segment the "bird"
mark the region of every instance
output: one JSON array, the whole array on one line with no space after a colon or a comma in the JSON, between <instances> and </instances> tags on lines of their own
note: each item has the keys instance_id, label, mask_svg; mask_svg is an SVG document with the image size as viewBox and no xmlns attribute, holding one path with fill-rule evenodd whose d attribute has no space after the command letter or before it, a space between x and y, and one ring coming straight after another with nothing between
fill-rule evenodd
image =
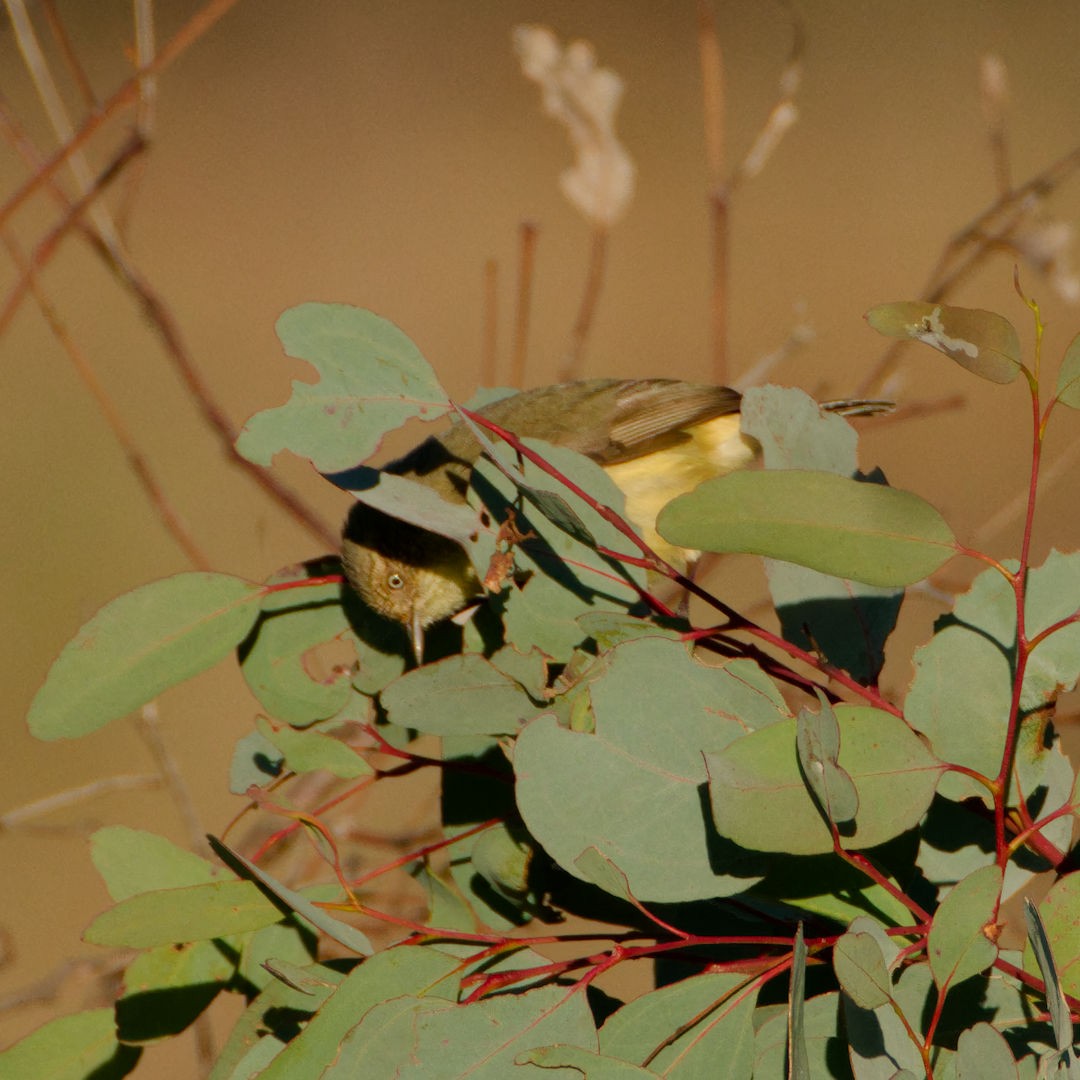
<instances>
[{"instance_id":1,"label":"bird","mask_svg":"<svg viewBox=\"0 0 1080 1080\"><path fill-rule=\"evenodd\" d=\"M659 512L670 500L697 487L702 481L747 467L757 459L761 447L740 430L741 393L731 388L672 379L605 379L566 382L515 393L477 410L478 414L521 438L538 438L583 454L601 465L626 497L625 516L660 557L684 571L701 553L678 548L661 538L655 528ZM342 533L342 565L346 579L369 607L406 628L418 664L422 663L425 630L471 605L484 591L461 544L358 502L351 508ZM481 445L467 424L457 422L444 432L426 439L405 455L383 467L385 471L428 486L448 502L465 504L471 470L483 451ZM822 406L841 413L873 412L886 403L845 401Z\"/></svg>"}]
</instances>

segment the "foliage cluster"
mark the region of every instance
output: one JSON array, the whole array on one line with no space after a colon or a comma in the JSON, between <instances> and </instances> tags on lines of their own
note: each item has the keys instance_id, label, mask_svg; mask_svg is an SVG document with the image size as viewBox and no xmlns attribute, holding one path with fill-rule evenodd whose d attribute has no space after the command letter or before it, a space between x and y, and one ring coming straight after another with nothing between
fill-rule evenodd
<instances>
[{"instance_id":1,"label":"foliage cluster","mask_svg":"<svg viewBox=\"0 0 1080 1080\"><path fill-rule=\"evenodd\" d=\"M713 480L668 505L658 524L664 537L688 548L764 555L781 634L770 632L655 559L620 516L622 495L597 465L564 449L484 431L482 415L451 403L425 360L401 330L366 311L309 303L284 314L278 330L286 351L318 369L317 383L295 383L291 400L250 420L238 449L262 465L287 448L363 500L463 542L481 579L498 565L500 583L473 618L439 628L424 666L411 666L405 633L354 600L333 559L289 569L262 584L219 573L185 573L123 595L96 614L57 659L28 719L41 739L84 736L234 652L264 714L234 751L231 788L284 826L256 852L215 839L223 869L148 832L113 826L95 834L92 855L115 903L86 929L87 941L134 951L116 1007L62 1018L0 1055L2 1076L124 1076L146 1045L180 1033L221 993L240 994L248 1004L215 1065L213 1080L362 1076L817 1077L1079 1077L1072 1024L1080 999L1080 880L1072 847L1078 772L1061 750L1053 723L1058 696L1080 679L1080 554L1054 552L1041 567L1028 565L1040 446L1055 406L1080 407L1080 338L1067 351L1052 395L1043 393L1038 350L1027 365L1012 325L992 313L907 302L876 307L867 318L882 334L922 340L993 383L1027 382L1033 407L1031 498L1022 548L1008 564L964 547L929 503L857 470L855 431L798 391L766 388L745 395L743 430L761 443L764 468ZM367 790L428 767L442 771L442 839L359 876L320 807L300 804L304 776L335 776L334 805L361 804ZM488 451L474 471L467 511L433 504L428 490L363 466L387 433L408 420L447 417L473 425ZM886 698L877 682L905 590L959 554L986 567L914 656L914 680L901 702ZM404 867L428 890L426 919L372 908L365 891L377 874ZM1054 879L1040 905L1027 905L1029 947L1022 953L999 948L1002 902L1027 890L1038 874ZM624 1004L597 990L598 977L640 958L656 961L658 988ZM265 867L276 847L308 839L326 867L320 880L285 880ZM691 589L716 612L716 625L696 629L655 595L664 575ZM357 663L329 680L312 675L310 653L328 641L349 641ZM380 950L354 925L356 913L395 925L398 937ZM559 921L582 914L603 925L562 935ZM418 735L442 740L438 759L417 749Z\"/></svg>"}]
</instances>

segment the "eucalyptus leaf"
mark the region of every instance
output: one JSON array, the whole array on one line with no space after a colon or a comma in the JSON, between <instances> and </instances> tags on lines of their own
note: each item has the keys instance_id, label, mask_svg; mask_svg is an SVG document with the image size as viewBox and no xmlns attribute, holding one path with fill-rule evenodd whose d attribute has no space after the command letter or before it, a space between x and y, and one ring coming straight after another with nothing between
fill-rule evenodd
<instances>
[{"instance_id":1,"label":"eucalyptus leaf","mask_svg":"<svg viewBox=\"0 0 1080 1080\"><path fill-rule=\"evenodd\" d=\"M151 701L156 696L221 661L248 634L257 617L262 588L239 578L217 573L190 572L142 586L106 604L61 652L31 704L27 719L31 733L42 740L83 736Z\"/></svg>"},{"instance_id":2,"label":"eucalyptus leaf","mask_svg":"<svg viewBox=\"0 0 1080 1080\"><path fill-rule=\"evenodd\" d=\"M692 492L670 501L658 517L658 529L665 539L682 547L715 552L748 552L795 563L838 577L881 586L909 585L930 575L956 553L954 534L936 509L913 493L866 483L828 473L794 470L786 471L738 472L705 481Z\"/></svg>"},{"instance_id":3,"label":"eucalyptus leaf","mask_svg":"<svg viewBox=\"0 0 1080 1080\"><path fill-rule=\"evenodd\" d=\"M412 341L395 324L368 311L342 304L305 303L287 311L278 319L277 332L286 354L309 362L320 375L316 383L294 381L292 397L285 405L258 413L247 421L236 443L239 454L266 467L282 448L311 460L322 473L347 469L373 455L384 435L412 418L435 419L449 411L450 402L431 368Z\"/></svg>"},{"instance_id":4,"label":"eucalyptus leaf","mask_svg":"<svg viewBox=\"0 0 1080 1080\"><path fill-rule=\"evenodd\" d=\"M1020 372L1022 356L1017 331L1003 316L988 311L955 307L920 301L909 301L879 305L869 310L865 317L874 329L888 337L919 340L950 357L963 367L990 381L1001 384L1011 383Z\"/></svg>"}]
</instances>

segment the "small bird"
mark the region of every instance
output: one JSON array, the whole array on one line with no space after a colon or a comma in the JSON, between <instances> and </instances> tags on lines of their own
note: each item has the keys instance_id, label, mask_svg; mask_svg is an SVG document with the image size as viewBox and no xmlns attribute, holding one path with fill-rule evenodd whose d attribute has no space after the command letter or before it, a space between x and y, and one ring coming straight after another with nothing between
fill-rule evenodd
<instances>
[{"instance_id":1,"label":"small bird","mask_svg":"<svg viewBox=\"0 0 1080 1080\"><path fill-rule=\"evenodd\" d=\"M626 496L626 516L656 553L682 570L700 554L671 546L656 533L656 518L665 504L707 480L751 465L760 449L754 440L740 433L740 393L729 388L665 379L595 379L559 384L513 394L478 410L479 414L522 438L539 438L588 456L603 467ZM418 662L422 663L424 630L461 610L484 592L463 548L455 542L359 503L354 504L343 530L342 559L346 578L370 608L406 627ZM383 470L429 486L448 502L465 503L471 470L483 450L467 424L456 423L442 434L428 438L407 454ZM879 403L838 402L823 406L841 412L859 412Z\"/></svg>"}]
</instances>

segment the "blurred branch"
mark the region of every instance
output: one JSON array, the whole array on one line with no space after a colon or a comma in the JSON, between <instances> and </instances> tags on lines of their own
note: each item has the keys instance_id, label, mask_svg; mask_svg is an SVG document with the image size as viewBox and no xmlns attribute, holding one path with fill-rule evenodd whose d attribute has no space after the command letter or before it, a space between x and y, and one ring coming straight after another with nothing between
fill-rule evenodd
<instances>
[{"instance_id":1,"label":"blurred branch","mask_svg":"<svg viewBox=\"0 0 1080 1080\"><path fill-rule=\"evenodd\" d=\"M98 113L93 114L57 156L44 161L8 109L0 103L0 122L8 139L35 172L0 211L0 226L21 203L23 195L45 186L64 209L64 217L34 249L28 269L11 290L0 313L0 334L5 330L29 289L32 276L49 261L63 236L75 225L84 230L94 249L135 297L163 342L165 350L207 422L217 434L228 459L242 468L303 527L333 551L338 544L337 531L328 527L317 512L265 470L241 457L233 446L239 432L197 370L171 312L127 254L114 232L111 239L81 221L84 212L89 212L94 199L146 145L137 133L132 135L96 181L91 181L79 199L71 201L53 178L57 165L96 129L102 117L118 109L133 96L142 79L165 66L222 15L235 0L214 0L197 13L154 59L140 68L140 73L122 87ZM5 0L18 10L22 0Z\"/></svg>"},{"instance_id":2,"label":"blurred branch","mask_svg":"<svg viewBox=\"0 0 1080 1080\"><path fill-rule=\"evenodd\" d=\"M728 225L729 201L725 181L725 82L722 51L712 12L707 0L698 0L698 35L702 82L704 130L709 189L708 199L711 217L711 255L712 275L710 303L712 362L712 377L714 382L725 385L729 379L727 348L728 329L727 325L728 267L729 242Z\"/></svg>"},{"instance_id":3,"label":"blurred branch","mask_svg":"<svg viewBox=\"0 0 1080 1080\"><path fill-rule=\"evenodd\" d=\"M148 748L163 779L172 801L183 819L188 836L188 843L191 850L205 857L211 856L211 852L206 839L206 831L200 820L191 794L175 760L162 738L157 702L150 702L142 707L136 718L136 726L143 741Z\"/></svg>"},{"instance_id":4,"label":"blurred branch","mask_svg":"<svg viewBox=\"0 0 1080 1080\"><path fill-rule=\"evenodd\" d=\"M585 344L589 335L604 280L609 230L605 224L594 224L586 281L577 316L572 331L570 341L559 372L560 381L565 381L580 377Z\"/></svg>"},{"instance_id":5,"label":"blurred branch","mask_svg":"<svg viewBox=\"0 0 1080 1080\"><path fill-rule=\"evenodd\" d=\"M118 408L98 378L90 362L70 334L55 307L44 292L33 266L29 264L8 230L3 230L3 241L9 253L26 280L49 327L68 355L77 373L92 396L123 451L128 463L165 527L195 567L207 570L211 562L198 545L187 526L168 499L147 458L142 452Z\"/></svg>"},{"instance_id":6,"label":"blurred branch","mask_svg":"<svg viewBox=\"0 0 1080 1080\"><path fill-rule=\"evenodd\" d=\"M485 262L483 281L483 332L480 371L480 385L488 387L497 385L497 342L498 306L498 265L495 259L489 259Z\"/></svg>"},{"instance_id":7,"label":"blurred branch","mask_svg":"<svg viewBox=\"0 0 1080 1080\"><path fill-rule=\"evenodd\" d=\"M725 179L726 157L724 116L726 96L722 51L708 0L699 0L698 11L699 52L701 65L706 154L709 177L709 199L712 227L712 259L713 277L710 301L712 333L713 381L723 384L730 379L727 352L730 261L730 200L742 183L758 175L798 117L795 97L801 82L805 35L802 19L790 4L783 3L791 24L792 46L779 78L779 94L750 148L729 177Z\"/></svg>"},{"instance_id":8,"label":"blurred branch","mask_svg":"<svg viewBox=\"0 0 1080 1080\"><path fill-rule=\"evenodd\" d=\"M1080 167L1080 146L1077 146L1019 187L1004 191L991 205L948 241L919 298L930 303L942 302L995 252L1003 249L1034 263L1043 273L1051 270L1057 251L1055 246L1069 230L1057 229L1057 239L1045 244L1046 250L1040 251L1038 237L1020 235L1021 228L1030 221L1042 202ZM897 368L902 353L911 341L897 340L890 344L858 388L858 394L871 395L878 393ZM1000 182L1004 163L996 157L996 171ZM1043 233L1054 229L1054 223L1042 227ZM1002 132L1002 150L1004 154L1004 136Z\"/></svg>"},{"instance_id":9,"label":"blurred branch","mask_svg":"<svg viewBox=\"0 0 1080 1080\"><path fill-rule=\"evenodd\" d=\"M115 93L84 121L82 125L63 146L47 160L0 207L0 226L6 224L10 217L75 154L116 114L137 100L143 80L148 76L160 73L198 40L236 4L239 0L209 0L166 44L151 62L125 81Z\"/></svg>"},{"instance_id":10,"label":"blurred branch","mask_svg":"<svg viewBox=\"0 0 1080 1080\"><path fill-rule=\"evenodd\" d=\"M136 67L141 70L151 67L156 48L153 0L134 0L135 53ZM158 78L157 74L150 74L140 79L139 92L135 116L136 130L145 143L149 143L155 134ZM119 232L126 242L136 198L144 177L147 164L147 158L139 158L128 171L124 190L116 216Z\"/></svg>"},{"instance_id":11,"label":"blurred branch","mask_svg":"<svg viewBox=\"0 0 1080 1080\"><path fill-rule=\"evenodd\" d=\"M980 98L990 146L994 174L999 192L1006 195L1011 189L1011 169L1005 119L1005 108L1008 98L1007 71L1001 58L992 54L985 54L980 58L979 79Z\"/></svg>"},{"instance_id":12,"label":"blurred branch","mask_svg":"<svg viewBox=\"0 0 1080 1080\"><path fill-rule=\"evenodd\" d=\"M18 46L57 139L62 144L70 144L74 139L75 131L34 31L24 0L5 0L9 16ZM114 247L120 243L112 218L104 204L89 201L85 207L88 217L107 246ZM76 183L77 191L85 199L96 190L91 171L81 148L72 150L68 157L68 167Z\"/></svg>"},{"instance_id":13,"label":"blurred branch","mask_svg":"<svg viewBox=\"0 0 1080 1080\"><path fill-rule=\"evenodd\" d=\"M38 0L38 4L49 25L50 32L56 42L67 69L76 86L85 108L90 109L96 107L97 101L89 80L56 9L54 0Z\"/></svg>"},{"instance_id":14,"label":"blurred branch","mask_svg":"<svg viewBox=\"0 0 1080 1080\"><path fill-rule=\"evenodd\" d=\"M122 791L150 789L161 785L161 777L153 774L123 774L102 778L79 787L55 793L0 814L0 832L25 827L35 819L59 810L91 800L105 794Z\"/></svg>"},{"instance_id":15,"label":"blurred branch","mask_svg":"<svg viewBox=\"0 0 1080 1080\"><path fill-rule=\"evenodd\" d=\"M519 229L518 290L514 327L514 342L511 367L510 385L518 389L524 388L534 271L538 228L534 222L523 221Z\"/></svg>"}]
</instances>

